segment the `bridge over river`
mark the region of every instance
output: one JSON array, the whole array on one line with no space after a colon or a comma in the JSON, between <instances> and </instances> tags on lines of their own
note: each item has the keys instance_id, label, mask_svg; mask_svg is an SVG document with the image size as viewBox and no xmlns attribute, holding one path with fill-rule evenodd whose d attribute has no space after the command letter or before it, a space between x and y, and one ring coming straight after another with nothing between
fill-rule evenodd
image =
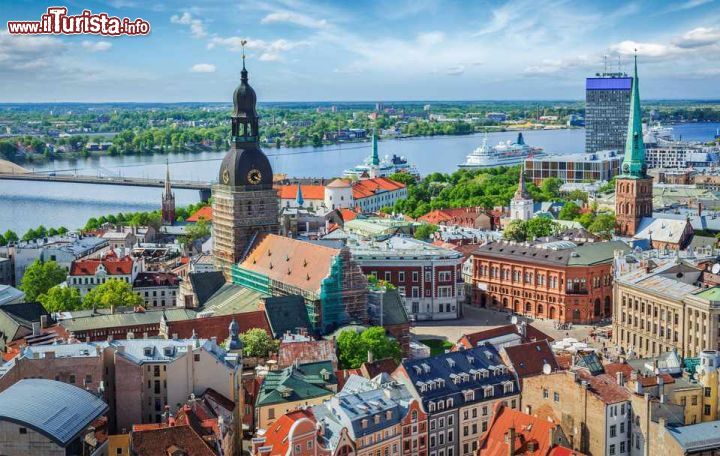
<instances>
[{"instance_id":1,"label":"bridge over river","mask_svg":"<svg viewBox=\"0 0 720 456\"><path fill-rule=\"evenodd\" d=\"M34 173L15 164L0 159L0 180L33 181L56 182L61 182L83 184L147 187L164 187L165 181L161 179L116 176L98 176L63 174L59 174L51 172L39 173ZM211 182L192 181L182 180L171 180L171 184L174 189L183 189L196 190L199 192L201 201L207 202L211 195Z\"/></svg>"}]
</instances>

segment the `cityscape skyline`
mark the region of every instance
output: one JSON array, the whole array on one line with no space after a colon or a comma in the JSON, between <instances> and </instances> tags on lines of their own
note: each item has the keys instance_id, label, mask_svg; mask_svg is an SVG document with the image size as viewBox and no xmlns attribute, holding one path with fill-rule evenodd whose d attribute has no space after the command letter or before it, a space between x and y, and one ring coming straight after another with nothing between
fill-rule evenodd
<instances>
[{"instance_id":1,"label":"cityscape skyline","mask_svg":"<svg viewBox=\"0 0 720 456\"><path fill-rule=\"evenodd\" d=\"M26 36L10 35L5 27L0 30L0 79L15 89L0 95L0 102L199 102L224 101L240 72L240 40L248 39L248 63L258 81L256 87L263 101L482 100L569 100L582 99L584 78L603 71L606 55L610 72L617 70L618 58L626 72L635 49L645 69L645 99L704 99L720 97L715 80L720 73L720 16L712 0L691 0L684 2L609 2L579 5L554 0L462 3L437 1L407 2L387 6L373 1L351 6L331 2L313 3L298 1L243 2L230 8L223 1L205 0L185 8L163 2L137 2L133 0L110 0L66 3L70 15L86 10L148 20L153 28L148 36L122 37L34 35ZM3 23L15 20L38 20L48 6L30 2L12 2L0 14Z\"/></svg>"}]
</instances>

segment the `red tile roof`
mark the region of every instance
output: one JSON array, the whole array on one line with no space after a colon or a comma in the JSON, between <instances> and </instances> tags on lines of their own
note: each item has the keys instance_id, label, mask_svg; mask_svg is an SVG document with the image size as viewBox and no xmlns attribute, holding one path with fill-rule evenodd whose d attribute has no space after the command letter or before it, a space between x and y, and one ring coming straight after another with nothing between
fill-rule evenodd
<instances>
[{"instance_id":1,"label":"red tile roof","mask_svg":"<svg viewBox=\"0 0 720 456\"><path fill-rule=\"evenodd\" d=\"M520 334L517 325L511 324L463 335L459 341L462 344L467 348L473 348L477 346L478 342L497 337L513 334ZM551 343L554 339L529 324L526 327L526 335L523 340L523 342L546 340Z\"/></svg>"},{"instance_id":2,"label":"red tile roof","mask_svg":"<svg viewBox=\"0 0 720 456\"><path fill-rule=\"evenodd\" d=\"M329 340L323 340L299 342L284 342L280 344L278 355L278 366L281 368L289 366L293 364L297 359L301 364L305 363L330 360L336 365L337 363L336 350L334 338Z\"/></svg>"},{"instance_id":3,"label":"red tile roof","mask_svg":"<svg viewBox=\"0 0 720 456\"><path fill-rule=\"evenodd\" d=\"M314 184L307 184L305 185L301 184L300 189L301 187L302 195L304 200L324 200L324 196L325 186ZM278 185L274 187L277 191L280 199L287 199L294 200L297 196L297 184L292 185Z\"/></svg>"},{"instance_id":4,"label":"red tile roof","mask_svg":"<svg viewBox=\"0 0 720 456\"><path fill-rule=\"evenodd\" d=\"M365 179L361 179L353 184L353 197L355 200L372 196L382 191L393 191L405 188L404 184L392 180L384 177L377 177L379 178Z\"/></svg>"},{"instance_id":5,"label":"red tile roof","mask_svg":"<svg viewBox=\"0 0 720 456\"><path fill-rule=\"evenodd\" d=\"M271 279L314 293L319 292L322 282L329 274L333 259L340 254L340 250L304 241L271 234L264 234L257 240L249 254L240 266L244 268L267 276Z\"/></svg>"},{"instance_id":6,"label":"red tile roof","mask_svg":"<svg viewBox=\"0 0 720 456\"><path fill-rule=\"evenodd\" d=\"M211 206L204 206L195 212L186 219L186 222L196 222L202 219L206 221L212 221L212 210Z\"/></svg>"},{"instance_id":7,"label":"red tile roof","mask_svg":"<svg viewBox=\"0 0 720 456\"><path fill-rule=\"evenodd\" d=\"M581 380L587 381L591 391L601 400L607 404L611 404L629 400L631 395L626 388L617 384L616 378L606 373L593 376L587 369L578 369L577 372Z\"/></svg>"},{"instance_id":8,"label":"red tile roof","mask_svg":"<svg viewBox=\"0 0 720 456\"><path fill-rule=\"evenodd\" d=\"M546 339L545 340L505 347L504 350L514 370L520 378L542 374L544 365L548 364L553 371L558 370L559 368L551 348Z\"/></svg>"},{"instance_id":9,"label":"red tile roof","mask_svg":"<svg viewBox=\"0 0 720 456\"><path fill-rule=\"evenodd\" d=\"M340 214L344 222L347 222L353 220L357 217L358 213L350 209L346 208L341 208L340 210Z\"/></svg>"},{"instance_id":10,"label":"red tile roof","mask_svg":"<svg viewBox=\"0 0 720 456\"><path fill-rule=\"evenodd\" d=\"M486 433L480 438L479 455L486 456L506 455L511 454L516 455L543 456L556 455L565 453L553 453L553 442L550 435L557 425L504 406L501 402L498 402L491 422ZM510 454L508 442L506 437L511 427L515 430L514 451ZM531 442L536 446L536 451L529 451L528 447ZM570 452L574 454L580 456L579 452Z\"/></svg>"},{"instance_id":11,"label":"red tile roof","mask_svg":"<svg viewBox=\"0 0 720 456\"><path fill-rule=\"evenodd\" d=\"M360 368L361 374L365 377L371 379L383 373L391 374L398 367L399 363L391 358L385 358L387 359L378 360L371 363L367 362L363 363Z\"/></svg>"},{"instance_id":12,"label":"red tile roof","mask_svg":"<svg viewBox=\"0 0 720 456\"><path fill-rule=\"evenodd\" d=\"M153 456L169 454L168 449L174 447L185 452L185 454L195 456L215 456L215 453L195 431L189 425L180 425L178 426L166 427L158 429L140 430L134 429L131 435L132 447L133 452L139 456Z\"/></svg>"},{"instance_id":13,"label":"red tile roof","mask_svg":"<svg viewBox=\"0 0 720 456\"><path fill-rule=\"evenodd\" d=\"M69 275L74 276L94 276L98 268L101 264L106 270L108 275L131 275L133 264L133 259L128 255L120 259L114 251L110 251L101 259L90 259L76 260L72 262Z\"/></svg>"},{"instance_id":14,"label":"red tile roof","mask_svg":"<svg viewBox=\"0 0 720 456\"><path fill-rule=\"evenodd\" d=\"M442 224L457 225L469 227L474 226L476 219L480 216L485 214L485 212L474 207L468 207L466 208L451 208L434 210L418 218L418 220L433 224Z\"/></svg>"},{"instance_id":15,"label":"red tile roof","mask_svg":"<svg viewBox=\"0 0 720 456\"><path fill-rule=\"evenodd\" d=\"M251 311L238 314L207 317L184 320L170 321L167 322L168 330L168 337L172 337L176 333L180 339L192 337L193 329L197 337L203 339L217 337L218 341L225 340L229 335L229 326L234 316L240 328L240 334L254 328L261 328L271 334L269 325L264 311Z\"/></svg>"},{"instance_id":16,"label":"red tile roof","mask_svg":"<svg viewBox=\"0 0 720 456\"><path fill-rule=\"evenodd\" d=\"M297 421L306 418L315 422L314 414L309 410L298 410L286 414L282 416L274 422L272 424L265 434L265 442L262 446L272 448L268 454L270 456L285 456L288 452L289 447L288 443L290 439L288 437L292 427Z\"/></svg>"}]
</instances>

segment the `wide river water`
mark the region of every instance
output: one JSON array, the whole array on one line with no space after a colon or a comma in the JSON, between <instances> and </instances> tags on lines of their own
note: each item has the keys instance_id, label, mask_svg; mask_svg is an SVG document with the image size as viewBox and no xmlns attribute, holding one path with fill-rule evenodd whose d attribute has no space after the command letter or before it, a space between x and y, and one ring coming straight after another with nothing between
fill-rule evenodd
<instances>
[{"instance_id":1,"label":"wide river water","mask_svg":"<svg viewBox=\"0 0 720 456\"><path fill-rule=\"evenodd\" d=\"M83 226L88 218L113 213L155 209L160 207L162 188L149 188L61 183L0 181L0 234L9 228L22 235L27 229L39 226L76 228ZM163 178L165 174L165 163L169 160L172 179L216 181L219 164L225 152L206 152L162 155L111 157L107 156L75 160L58 160L35 167L35 170L66 172L71 169L82 175L91 175L115 173L125 176ZM331 177L341 175L344 170L360 163L370 152L370 143L337 146L270 149L266 149L275 173L283 173L295 177ZM467 154L480 145L482 137L478 134L465 136L443 136L380 141L379 148L381 156L394 154L403 156L416 165L422 176L435 171L451 172L457 169L457 164L463 162ZM565 154L582 152L584 148L584 129L523 131L526 142L531 145L543 147L548 154ZM688 140L711 140L720 126L716 123L675 125L674 134ZM176 190L176 204L184 205L198 201L198 192L188 190ZM487 144L516 139L517 132L491 133Z\"/></svg>"}]
</instances>

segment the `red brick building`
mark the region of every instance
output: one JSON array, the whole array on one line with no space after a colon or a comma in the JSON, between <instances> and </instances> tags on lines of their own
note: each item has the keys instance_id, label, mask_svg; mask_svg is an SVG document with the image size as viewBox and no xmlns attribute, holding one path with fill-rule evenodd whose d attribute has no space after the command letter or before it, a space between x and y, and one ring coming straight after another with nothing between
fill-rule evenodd
<instances>
[{"instance_id":1,"label":"red brick building","mask_svg":"<svg viewBox=\"0 0 720 456\"><path fill-rule=\"evenodd\" d=\"M580 324L593 323L612 316L612 267L615 251L629 252L629 247L620 241L600 242L573 242L566 239L534 243L519 243L510 241L492 242L479 247L473 254L473 294L471 298L473 304L528 316L534 318L549 319Z\"/></svg>"}]
</instances>

